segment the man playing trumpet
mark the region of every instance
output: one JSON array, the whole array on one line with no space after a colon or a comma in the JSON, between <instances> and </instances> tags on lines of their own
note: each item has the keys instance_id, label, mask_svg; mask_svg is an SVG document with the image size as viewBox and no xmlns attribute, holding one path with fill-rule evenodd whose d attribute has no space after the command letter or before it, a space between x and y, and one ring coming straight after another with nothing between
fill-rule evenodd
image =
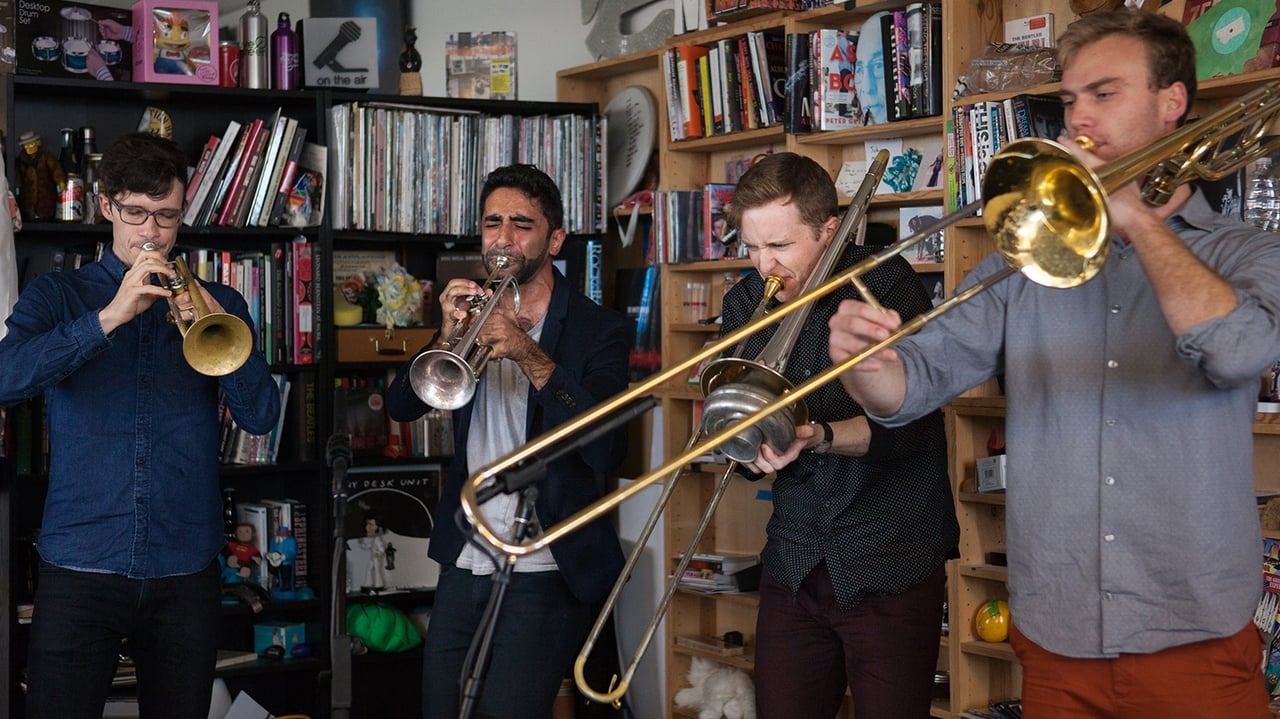
<instances>
[{"instance_id":1,"label":"man playing trumpet","mask_svg":"<svg viewBox=\"0 0 1280 719\"><path fill-rule=\"evenodd\" d=\"M516 450L526 442L626 388L629 350L626 317L596 304L577 291L550 262L565 242L561 194L551 178L531 165L516 165L497 169L488 176L481 194L481 245L487 271L506 258L506 271L517 273L520 302L518 312L510 293L484 299L499 303L484 321L477 342L492 349L489 362L479 378L473 399L453 413L455 451L442 492L429 554L442 565L425 646L423 702L425 719L457 719L464 660L484 614L501 557L494 557L466 538L456 522L462 488L471 473ZM511 719L550 717L553 703L594 618L592 605L606 598L624 562L618 537L606 517L540 552L524 557L515 565L504 610L498 615L493 654L478 703L478 714ZM535 520L545 526L552 526L601 497L598 479L615 471L626 455L625 431L614 431L549 464L546 478L537 484ZM411 422L429 409L411 388L411 361L402 366L386 395L391 418ZM453 279L439 295L445 329L424 351L438 347L450 323L467 318L464 298L482 293L479 285L469 279ZM515 524L517 496L500 494L480 507L490 525L506 533Z\"/></svg>"},{"instance_id":2,"label":"man playing trumpet","mask_svg":"<svg viewBox=\"0 0 1280 719\"><path fill-rule=\"evenodd\" d=\"M219 484L219 394L241 428L258 435L274 429L280 408L278 389L259 349L238 369L218 378L197 373L183 358L183 334L168 320L170 291L154 283L154 275L168 276L166 260L176 244L187 174L187 159L172 141L140 133L123 136L103 154L98 200L103 216L112 223L112 241L99 260L77 270L42 274L25 289L7 322L8 334L0 343L0 406L45 396L49 426L50 456L49 484L38 547L41 559L28 658L27 716L36 719L88 719L101 716L125 638L137 667L139 711L143 717L206 717L213 680L221 604L219 554L225 543ZM199 288L211 311L228 312L250 324L246 301L231 287L212 284Z\"/></svg>"}]
</instances>

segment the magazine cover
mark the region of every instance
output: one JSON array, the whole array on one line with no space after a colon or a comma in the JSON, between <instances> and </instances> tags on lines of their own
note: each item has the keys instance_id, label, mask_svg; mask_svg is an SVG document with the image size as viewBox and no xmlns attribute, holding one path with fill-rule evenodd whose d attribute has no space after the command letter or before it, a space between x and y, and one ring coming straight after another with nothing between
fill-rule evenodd
<instances>
[{"instance_id":1,"label":"magazine cover","mask_svg":"<svg viewBox=\"0 0 1280 719\"><path fill-rule=\"evenodd\" d=\"M446 43L446 77L447 95L453 98L476 99L517 100L516 47L516 33L504 31L474 33L464 32L450 34Z\"/></svg>"},{"instance_id":2,"label":"magazine cover","mask_svg":"<svg viewBox=\"0 0 1280 719\"><path fill-rule=\"evenodd\" d=\"M349 594L372 594L436 588L440 566L427 556L441 482L441 467L437 463L409 466L353 468L348 473L348 496L343 527L346 549L347 590Z\"/></svg>"}]
</instances>

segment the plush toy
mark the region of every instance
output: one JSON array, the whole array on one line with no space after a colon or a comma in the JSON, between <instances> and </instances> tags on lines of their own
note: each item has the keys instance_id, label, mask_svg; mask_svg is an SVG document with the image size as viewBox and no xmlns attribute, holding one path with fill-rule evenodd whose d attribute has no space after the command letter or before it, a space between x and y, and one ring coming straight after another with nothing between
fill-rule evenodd
<instances>
[{"instance_id":1,"label":"plush toy","mask_svg":"<svg viewBox=\"0 0 1280 719\"><path fill-rule=\"evenodd\" d=\"M681 689L674 698L678 707L698 710L698 719L755 719L756 715L753 684L751 678L741 670L698 657L693 657L687 677L691 686Z\"/></svg>"}]
</instances>

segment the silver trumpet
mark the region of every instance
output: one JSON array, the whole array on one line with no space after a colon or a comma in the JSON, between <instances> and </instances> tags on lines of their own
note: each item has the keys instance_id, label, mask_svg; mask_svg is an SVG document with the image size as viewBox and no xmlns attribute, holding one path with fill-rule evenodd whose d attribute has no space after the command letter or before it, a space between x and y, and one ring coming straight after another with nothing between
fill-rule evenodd
<instances>
[{"instance_id":1,"label":"silver trumpet","mask_svg":"<svg viewBox=\"0 0 1280 719\"><path fill-rule=\"evenodd\" d=\"M498 305L500 298L509 288L512 292L515 310L518 314L520 305L518 286L513 275L504 276L490 297L486 293L507 267L510 258L498 255L494 261L494 265L479 294L466 296L458 301L456 309L466 311L467 315L455 323L448 338L440 348L427 351L415 358L409 369L410 384L415 394L426 404L435 408L449 410L460 408L469 402L474 395L478 380L489 359L493 348L479 343L477 339L481 327Z\"/></svg>"}]
</instances>

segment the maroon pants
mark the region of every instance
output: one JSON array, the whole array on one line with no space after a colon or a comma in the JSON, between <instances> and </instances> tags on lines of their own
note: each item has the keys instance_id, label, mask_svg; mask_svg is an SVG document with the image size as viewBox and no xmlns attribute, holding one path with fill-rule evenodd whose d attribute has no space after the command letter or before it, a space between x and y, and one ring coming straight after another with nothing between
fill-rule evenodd
<instances>
[{"instance_id":1,"label":"maroon pants","mask_svg":"<svg viewBox=\"0 0 1280 719\"><path fill-rule=\"evenodd\" d=\"M927 719L938 653L946 572L941 568L919 584L900 594L867 596L853 608L838 607L825 564L818 565L803 582L794 601L788 588L773 580L766 571L762 576L757 624L755 681L758 719L825 719L836 715L847 688L851 689L855 716L879 719Z\"/></svg>"},{"instance_id":2,"label":"maroon pants","mask_svg":"<svg viewBox=\"0 0 1280 719\"><path fill-rule=\"evenodd\" d=\"M1252 622L1232 636L1174 647L1150 654L1125 654L1113 659L1082 659L1053 654L1030 641L1014 627L1009 638L1023 668L1023 716L1027 719L1164 719L1189 716L1198 719L1271 719L1262 668L1262 645L1260 633Z\"/></svg>"}]
</instances>

